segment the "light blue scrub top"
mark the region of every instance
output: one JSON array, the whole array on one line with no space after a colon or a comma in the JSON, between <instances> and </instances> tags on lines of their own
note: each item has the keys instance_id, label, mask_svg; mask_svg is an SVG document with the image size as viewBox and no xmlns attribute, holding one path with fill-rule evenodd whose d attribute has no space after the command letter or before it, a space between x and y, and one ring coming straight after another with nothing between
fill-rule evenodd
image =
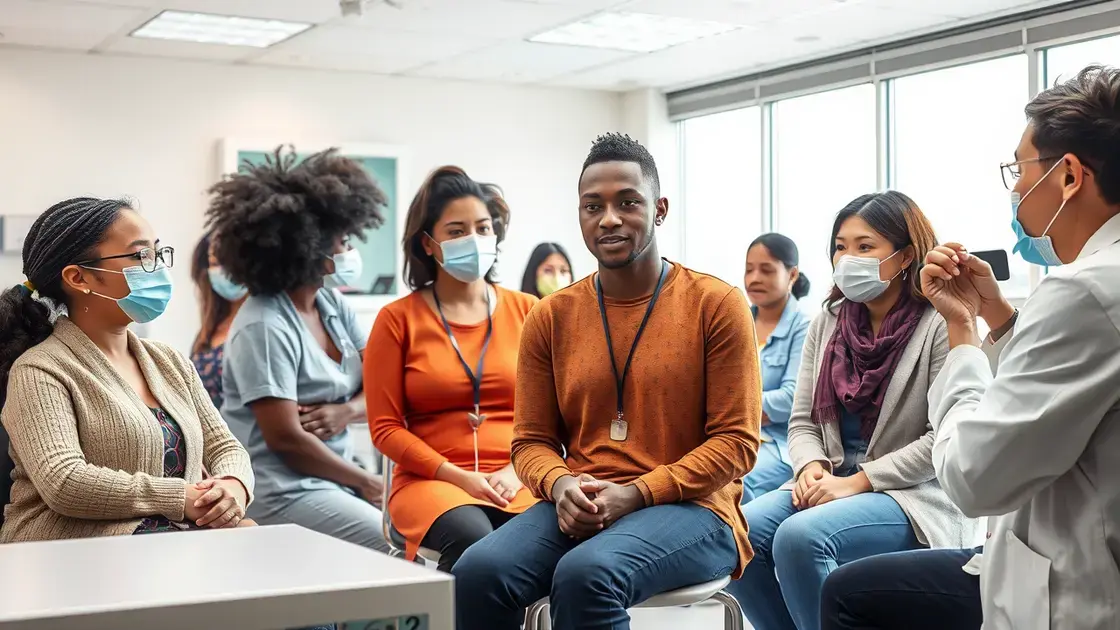
<instances>
[{"instance_id":1,"label":"light blue scrub top","mask_svg":"<svg viewBox=\"0 0 1120 630\"><path fill-rule=\"evenodd\" d=\"M326 330L341 353L341 362L337 363L318 345L287 294L248 297L232 323L226 344L223 366L224 403L221 412L233 432L250 453L256 480L256 502L263 507L278 501L289 502L293 494L316 489L336 489L340 487L332 481L303 475L291 469L266 444L249 404L265 398L292 400L301 405L346 403L362 389L362 352L367 340L352 310L337 291L321 288L316 297L316 303ZM354 447L348 426L342 433L323 442L346 461L353 461Z\"/></svg>"}]
</instances>

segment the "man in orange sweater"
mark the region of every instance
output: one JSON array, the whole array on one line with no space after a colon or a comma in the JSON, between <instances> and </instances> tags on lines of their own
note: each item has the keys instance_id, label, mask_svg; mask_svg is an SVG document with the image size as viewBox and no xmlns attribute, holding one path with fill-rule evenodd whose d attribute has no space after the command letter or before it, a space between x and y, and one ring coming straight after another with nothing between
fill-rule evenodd
<instances>
[{"instance_id":1,"label":"man in orange sweater","mask_svg":"<svg viewBox=\"0 0 1120 630\"><path fill-rule=\"evenodd\" d=\"M521 611L534 601L550 595L554 630L628 629L627 608L663 592L739 573L752 555L739 505L743 476L753 467L759 443L761 388L753 322L742 292L719 280L660 258L655 233L668 214L668 200L660 196L656 165L646 149L628 137L611 133L596 140L579 179L579 217L586 246L599 262L598 273L549 296L528 315L522 334L518 366L512 459L521 481L543 501L470 548L455 566L458 630L517 630Z\"/></svg>"}]
</instances>

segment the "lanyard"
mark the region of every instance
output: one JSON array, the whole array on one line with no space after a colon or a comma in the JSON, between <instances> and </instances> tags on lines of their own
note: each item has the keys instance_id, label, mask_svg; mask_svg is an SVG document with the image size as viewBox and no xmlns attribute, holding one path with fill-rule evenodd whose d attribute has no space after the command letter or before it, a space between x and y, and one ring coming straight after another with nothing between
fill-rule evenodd
<instances>
[{"instance_id":1,"label":"lanyard","mask_svg":"<svg viewBox=\"0 0 1120 630\"><path fill-rule=\"evenodd\" d=\"M620 374L615 361L613 347L600 278L596 275L596 287L598 303L603 325L610 362L616 385L616 405L617 417L612 421L610 435L612 440L619 441L624 441L627 435L628 425L624 418L623 401L624 395L625 379L629 371L636 349L660 294L669 269L668 265L663 260L661 274L629 351L622 373Z\"/></svg>"},{"instance_id":2,"label":"lanyard","mask_svg":"<svg viewBox=\"0 0 1120 630\"><path fill-rule=\"evenodd\" d=\"M476 430L484 419L480 413L481 391L481 381L483 373L485 356L491 339L493 329L489 288L486 289L487 315L487 330L484 342L478 359L477 368L473 372L462 354L459 344L452 331L451 327L442 310L442 306L434 286L432 286L432 294L444 328L462 366L472 385L473 395L474 413L471 417L472 429Z\"/></svg>"}]
</instances>

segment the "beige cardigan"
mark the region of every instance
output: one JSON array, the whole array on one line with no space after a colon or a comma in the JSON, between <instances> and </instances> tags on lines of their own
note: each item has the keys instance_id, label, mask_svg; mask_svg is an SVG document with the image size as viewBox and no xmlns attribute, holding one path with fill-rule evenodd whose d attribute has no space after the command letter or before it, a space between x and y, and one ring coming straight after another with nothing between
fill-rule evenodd
<instances>
[{"instance_id":1,"label":"beige cardigan","mask_svg":"<svg viewBox=\"0 0 1120 630\"><path fill-rule=\"evenodd\" d=\"M153 414L87 336L67 318L59 318L52 336L20 357L11 370L6 401L0 419L10 436L10 454L14 461L13 484L0 535L0 542L27 541L131 534L144 517L162 515L176 522L184 518L185 487L202 479L203 464L214 477L234 477L244 484L251 498L254 482L248 453L234 437L214 407L191 363L171 347L128 334L128 343L157 402L181 427L186 449L185 479L163 477L163 433Z\"/></svg>"}]
</instances>

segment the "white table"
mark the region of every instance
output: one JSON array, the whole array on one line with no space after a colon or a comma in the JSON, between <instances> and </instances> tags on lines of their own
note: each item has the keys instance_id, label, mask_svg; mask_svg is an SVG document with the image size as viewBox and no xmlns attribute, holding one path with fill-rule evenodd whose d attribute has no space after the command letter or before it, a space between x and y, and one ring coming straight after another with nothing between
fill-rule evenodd
<instances>
[{"instance_id":1,"label":"white table","mask_svg":"<svg viewBox=\"0 0 1120 630\"><path fill-rule=\"evenodd\" d=\"M0 630L220 630L275 630L341 621L356 621L427 613L430 630L453 630L453 580L447 575L292 525L0 545Z\"/></svg>"}]
</instances>

